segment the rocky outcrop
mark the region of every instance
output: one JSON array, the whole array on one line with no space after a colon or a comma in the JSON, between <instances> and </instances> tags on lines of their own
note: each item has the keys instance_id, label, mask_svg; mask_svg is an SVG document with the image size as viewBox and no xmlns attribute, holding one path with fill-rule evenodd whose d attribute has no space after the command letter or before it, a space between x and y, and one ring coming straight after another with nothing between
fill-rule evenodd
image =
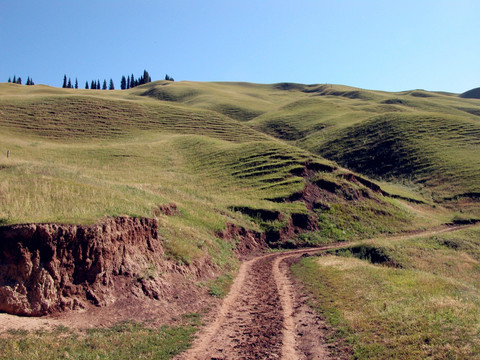
<instances>
[{"instance_id":1,"label":"rocky outcrop","mask_svg":"<svg viewBox=\"0 0 480 360\"><path fill-rule=\"evenodd\" d=\"M0 311L15 314L37 316L63 310L83 308L90 303L97 305L106 305L115 301L117 294L115 290L116 278L122 278L132 286L142 289L146 296L159 297L159 290L155 285L154 279L149 279L148 274L151 269L157 271L165 265L163 246L158 234L158 225L155 219L120 217L107 218L99 224L88 226L48 224L36 224L16 225L0 227Z\"/></svg>"}]
</instances>

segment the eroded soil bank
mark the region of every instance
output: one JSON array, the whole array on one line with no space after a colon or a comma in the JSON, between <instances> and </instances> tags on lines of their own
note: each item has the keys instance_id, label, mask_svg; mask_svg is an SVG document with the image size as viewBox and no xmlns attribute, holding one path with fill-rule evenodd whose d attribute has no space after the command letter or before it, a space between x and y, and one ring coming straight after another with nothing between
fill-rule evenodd
<instances>
[{"instance_id":1,"label":"eroded soil bank","mask_svg":"<svg viewBox=\"0 0 480 360\"><path fill-rule=\"evenodd\" d=\"M125 217L105 218L101 223L88 226L45 224L32 224L5 226L0 228L0 312L19 315L39 316L67 310L84 309L93 306L102 306L118 303L126 304L147 299L169 301L183 297L192 299L199 290L185 281L185 275L190 275L193 280L214 275L214 265L207 262L181 267L164 258L163 242L158 232L158 222L154 219Z\"/></svg>"}]
</instances>

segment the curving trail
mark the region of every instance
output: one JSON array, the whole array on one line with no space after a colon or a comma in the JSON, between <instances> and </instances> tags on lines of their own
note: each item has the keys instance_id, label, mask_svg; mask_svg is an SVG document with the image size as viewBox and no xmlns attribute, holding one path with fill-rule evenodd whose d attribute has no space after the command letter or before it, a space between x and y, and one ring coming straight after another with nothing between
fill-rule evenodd
<instances>
[{"instance_id":1,"label":"curving trail","mask_svg":"<svg viewBox=\"0 0 480 360\"><path fill-rule=\"evenodd\" d=\"M316 248L302 249L262 255L243 263L228 295L224 300L214 320L200 332L191 349L175 358L179 360L197 360L281 359L287 360L306 359L331 359L329 348L325 341L326 335L325 323L306 305L306 296L300 293L295 287L289 276L291 263L302 255L340 247L350 246L354 243L341 243ZM457 230L467 226L450 226L388 238L393 241L413 237L428 236L444 232Z\"/></svg>"}]
</instances>

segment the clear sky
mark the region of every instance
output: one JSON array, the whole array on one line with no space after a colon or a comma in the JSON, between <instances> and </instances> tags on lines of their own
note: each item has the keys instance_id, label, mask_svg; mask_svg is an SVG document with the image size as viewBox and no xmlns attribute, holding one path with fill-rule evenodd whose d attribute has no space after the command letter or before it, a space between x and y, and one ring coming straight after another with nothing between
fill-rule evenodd
<instances>
[{"instance_id":1,"label":"clear sky","mask_svg":"<svg viewBox=\"0 0 480 360\"><path fill-rule=\"evenodd\" d=\"M239 1L217 0L0 0L0 83L15 75L25 80L29 75L37 83L61 86L64 73L73 80L76 76L82 89L86 80L113 78L118 89L121 76L133 73L138 78L146 68L154 80L162 79L166 73L178 80L209 81L244 81L260 83L292 82L305 83L330 83L390 91L417 89L463 92L480 85L480 0L315 0L243 0Z\"/></svg>"}]
</instances>

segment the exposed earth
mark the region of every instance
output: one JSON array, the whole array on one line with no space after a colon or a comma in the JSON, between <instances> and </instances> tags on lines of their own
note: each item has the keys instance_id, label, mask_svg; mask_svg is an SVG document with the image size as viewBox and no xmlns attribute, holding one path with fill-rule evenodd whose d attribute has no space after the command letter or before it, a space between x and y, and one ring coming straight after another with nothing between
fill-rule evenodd
<instances>
[{"instance_id":1,"label":"exposed earth","mask_svg":"<svg viewBox=\"0 0 480 360\"><path fill-rule=\"evenodd\" d=\"M330 359L331 348L338 345L334 343L326 345L325 340L327 329L325 323L305 304L306 298L297 291L289 274L289 263L304 255L328 249L337 245L327 247L295 250L284 253L277 253L259 256L244 262L241 267L229 294L225 299L215 318L201 333L193 347L187 352L179 356L179 359ZM343 350L347 359L348 351Z\"/></svg>"},{"instance_id":2,"label":"exposed earth","mask_svg":"<svg viewBox=\"0 0 480 360\"><path fill-rule=\"evenodd\" d=\"M10 329L52 329L59 325L77 328L108 326L127 318L139 320L156 319L151 325L166 323L188 306L189 312L211 307L212 309L207 318L207 324L199 333L191 349L177 357L177 360L202 359L346 359L351 357L351 349L339 340L332 341L331 330L307 304L308 297L302 292L300 287L290 275L290 265L303 256L310 256L326 250L347 245L342 242L318 248L300 249L270 253L243 255L248 257L242 264L227 297L221 302L201 291L193 293L179 287L180 292L175 295L176 301L166 301L145 297L139 297L132 293L120 298L113 304L101 307L92 305L78 311L55 312L43 317L24 317L0 313L0 334ZM446 226L432 230L419 232L389 238L392 240L416 236L426 236L459 229L466 226Z\"/></svg>"},{"instance_id":3,"label":"exposed earth","mask_svg":"<svg viewBox=\"0 0 480 360\"><path fill-rule=\"evenodd\" d=\"M345 246L341 242L327 246L309 249L301 249L258 256L243 263L228 295L211 321L200 333L192 348L176 358L177 360L198 359L215 359L220 360L249 359L351 359L351 349L339 340L332 341L331 330L321 318L313 312L307 303L308 297L302 293L299 286L290 276L290 264L303 256L309 256L330 249ZM427 236L464 228L460 226L449 226L422 232L418 232L392 237L391 240L402 239L410 237Z\"/></svg>"}]
</instances>

